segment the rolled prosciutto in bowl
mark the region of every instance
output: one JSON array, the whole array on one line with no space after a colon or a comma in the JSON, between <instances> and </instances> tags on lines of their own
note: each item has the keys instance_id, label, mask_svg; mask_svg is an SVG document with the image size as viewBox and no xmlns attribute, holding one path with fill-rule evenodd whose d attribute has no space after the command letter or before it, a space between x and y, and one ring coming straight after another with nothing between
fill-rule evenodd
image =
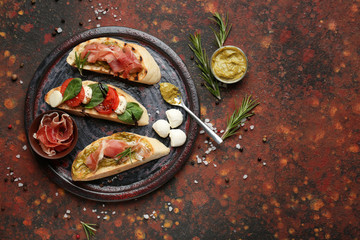
<instances>
[{"instance_id":1,"label":"rolled prosciutto in bowl","mask_svg":"<svg viewBox=\"0 0 360 240\"><path fill-rule=\"evenodd\" d=\"M75 146L78 138L77 127L74 120L67 113L60 111L56 110L52 110L44 113L38 116L33 122L30 127L28 136L30 144L32 148L36 153L45 158L52 159L58 159L63 157L70 153Z\"/></svg>"}]
</instances>

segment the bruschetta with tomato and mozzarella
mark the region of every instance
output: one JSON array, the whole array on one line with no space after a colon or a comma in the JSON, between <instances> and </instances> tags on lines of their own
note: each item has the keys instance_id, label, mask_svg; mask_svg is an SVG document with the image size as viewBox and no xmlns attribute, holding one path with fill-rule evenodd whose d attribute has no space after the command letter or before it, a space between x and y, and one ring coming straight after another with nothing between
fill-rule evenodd
<instances>
[{"instance_id":1,"label":"bruschetta with tomato and mozzarella","mask_svg":"<svg viewBox=\"0 0 360 240\"><path fill-rule=\"evenodd\" d=\"M98 179L116 174L141 165L169 154L170 149L156 139L127 132L119 132L107 137L100 138L89 145L79 152L72 165L71 173L73 181L88 181Z\"/></svg>"},{"instance_id":2,"label":"bruschetta with tomato and mozzarella","mask_svg":"<svg viewBox=\"0 0 360 240\"><path fill-rule=\"evenodd\" d=\"M69 78L61 86L51 89L45 96L45 102L52 106L66 111L73 114L81 116L87 116L133 125L143 126L149 124L149 117L147 111L144 106L140 104L137 100L130 95L119 88L112 85L91 81L89 80L83 81L79 78Z\"/></svg>"},{"instance_id":3,"label":"bruschetta with tomato and mozzarella","mask_svg":"<svg viewBox=\"0 0 360 240\"><path fill-rule=\"evenodd\" d=\"M115 38L103 37L88 40L76 46L69 54L67 58L67 63L74 67L78 67L81 72L82 69L121 77L121 78L136 82L152 85L160 81L161 75L159 67L149 52L143 47L134 43L128 43Z\"/></svg>"}]
</instances>

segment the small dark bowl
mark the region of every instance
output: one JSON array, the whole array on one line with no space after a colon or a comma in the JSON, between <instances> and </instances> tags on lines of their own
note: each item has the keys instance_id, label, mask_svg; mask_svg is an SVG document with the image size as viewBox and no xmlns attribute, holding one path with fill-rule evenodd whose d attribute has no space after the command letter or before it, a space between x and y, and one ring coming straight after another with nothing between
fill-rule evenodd
<instances>
[{"instance_id":1,"label":"small dark bowl","mask_svg":"<svg viewBox=\"0 0 360 240\"><path fill-rule=\"evenodd\" d=\"M42 118L45 114L48 114L54 112L58 112L61 118L61 116L66 113L65 112L57 110L51 110L41 114L35 118L30 127L29 130L28 136L30 144L33 150L39 155L44 158L49 159L59 159L64 157L71 152L74 148L78 140L78 131L77 126L75 122L71 116L70 117L73 123L73 130L74 138L70 146L66 149L64 151L58 152L53 156L50 156L44 152L39 144L39 141L33 137L33 134L37 132Z\"/></svg>"}]
</instances>

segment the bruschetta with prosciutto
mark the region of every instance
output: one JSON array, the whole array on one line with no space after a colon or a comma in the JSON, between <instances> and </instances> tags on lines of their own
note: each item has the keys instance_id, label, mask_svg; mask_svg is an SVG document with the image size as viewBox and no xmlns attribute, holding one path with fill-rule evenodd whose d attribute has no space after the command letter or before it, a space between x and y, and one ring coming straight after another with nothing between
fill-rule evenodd
<instances>
[{"instance_id":1,"label":"bruschetta with prosciutto","mask_svg":"<svg viewBox=\"0 0 360 240\"><path fill-rule=\"evenodd\" d=\"M119 88L112 85L91 81L89 80L83 81L79 78L69 78L61 86L51 89L45 96L45 102L52 106L66 111L73 114L81 116L88 116L131 125L143 126L149 124L149 117L147 111L144 106L140 104L137 100L130 95Z\"/></svg>"},{"instance_id":2,"label":"bruschetta with prosciutto","mask_svg":"<svg viewBox=\"0 0 360 240\"><path fill-rule=\"evenodd\" d=\"M159 67L149 52L143 47L137 44L125 42L118 39L105 37L88 40L76 46L69 54L67 58L67 63L74 67L78 67L81 72L82 69L117 76L132 81L151 85L160 81L161 75Z\"/></svg>"},{"instance_id":3,"label":"bruschetta with prosciutto","mask_svg":"<svg viewBox=\"0 0 360 240\"><path fill-rule=\"evenodd\" d=\"M100 138L89 145L79 152L72 165L71 173L73 181L88 181L98 179L116 174L141 165L146 163L152 160L160 158L169 154L170 149L156 139L132 133L124 132L119 132L107 137Z\"/></svg>"}]
</instances>

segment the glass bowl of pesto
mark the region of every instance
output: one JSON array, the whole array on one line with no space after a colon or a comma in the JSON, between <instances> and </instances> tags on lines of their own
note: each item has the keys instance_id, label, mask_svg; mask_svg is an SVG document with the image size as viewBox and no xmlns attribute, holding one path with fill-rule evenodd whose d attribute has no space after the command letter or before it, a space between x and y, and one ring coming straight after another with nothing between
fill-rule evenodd
<instances>
[{"instance_id":1,"label":"glass bowl of pesto","mask_svg":"<svg viewBox=\"0 0 360 240\"><path fill-rule=\"evenodd\" d=\"M216 79L223 83L230 84L235 83L243 79L246 74L248 66L248 60L244 52L239 48L234 46L225 46L221 47L214 52L211 58L211 70Z\"/></svg>"}]
</instances>

